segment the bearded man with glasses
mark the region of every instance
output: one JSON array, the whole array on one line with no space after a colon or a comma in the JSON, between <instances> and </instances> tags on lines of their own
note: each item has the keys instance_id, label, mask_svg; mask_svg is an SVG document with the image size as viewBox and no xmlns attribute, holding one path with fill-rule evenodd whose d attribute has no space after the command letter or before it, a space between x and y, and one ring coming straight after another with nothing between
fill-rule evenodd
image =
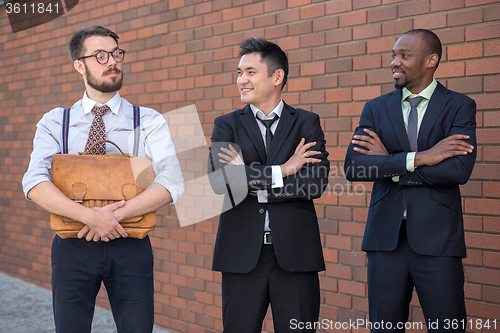
<instances>
[{"instance_id":1,"label":"bearded man with glasses","mask_svg":"<svg viewBox=\"0 0 500 333\"><path fill-rule=\"evenodd\" d=\"M142 239L129 238L120 221L156 210L167 203L175 203L183 191L183 179L167 123L161 114L149 108L141 107L138 156L151 159L155 175L154 182L140 194L127 201L118 202L99 208L86 207L66 197L51 181L50 172L52 155L64 152L62 131L65 109L56 108L45 114L37 125L29 167L23 179L23 187L26 197L50 212L67 217L85 224L76 238L62 239L56 234L52 247L52 287L55 324L57 333L90 333L96 297L103 281L106 288L118 333L141 333L152 332L154 322L153 285L153 259L151 243L148 236ZM72 106L69 115L67 142L67 153L74 154L85 150L92 154L119 154L118 150L112 145L101 143L91 149L97 139L107 139L113 141L126 153L133 152L134 119L134 106L118 95L123 81L122 63L126 52L118 47L118 35L105 27L95 26L82 29L74 34L69 44L69 52L76 70L82 76L86 90L82 98Z\"/></svg>"}]
</instances>

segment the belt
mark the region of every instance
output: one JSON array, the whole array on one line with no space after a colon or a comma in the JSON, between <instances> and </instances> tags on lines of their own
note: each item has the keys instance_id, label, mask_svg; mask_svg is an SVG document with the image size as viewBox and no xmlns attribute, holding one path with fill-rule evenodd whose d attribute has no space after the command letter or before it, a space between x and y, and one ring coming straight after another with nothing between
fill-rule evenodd
<instances>
[{"instance_id":1,"label":"belt","mask_svg":"<svg viewBox=\"0 0 500 333\"><path fill-rule=\"evenodd\" d=\"M266 231L265 233L264 231L264 244L267 245L272 244L272 236L270 231Z\"/></svg>"}]
</instances>

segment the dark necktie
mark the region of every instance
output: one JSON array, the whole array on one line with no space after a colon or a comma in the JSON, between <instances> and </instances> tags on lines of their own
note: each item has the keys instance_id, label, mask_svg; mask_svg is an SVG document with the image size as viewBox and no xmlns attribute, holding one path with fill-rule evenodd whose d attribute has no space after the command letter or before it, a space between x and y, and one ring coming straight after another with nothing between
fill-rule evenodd
<instances>
[{"instance_id":1,"label":"dark necktie","mask_svg":"<svg viewBox=\"0 0 500 333\"><path fill-rule=\"evenodd\" d=\"M271 129L272 124L280 117L278 115L274 115L276 116L272 119L267 120L263 120L258 117L256 118L263 123L266 128L266 144L265 142L266 150L266 154L267 152L268 154L271 143L273 136Z\"/></svg>"},{"instance_id":2,"label":"dark necktie","mask_svg":"<svg viewBox=\"0 0 500 333\"><path fill-rule=\"evenodd\" d=\"M411 106L411 108L408 120L408 126L407 133L410 146L412 152L417 152L418 150L417 137L418 139L418 116L417 107L424 98L419 96L414 98L407 98L407 99Z\"/></svg>"},{"instance_id":3,"label":"dark necktie","mask_svg":"<svg viewBox=\"0 0 500 333\"><path fill-rule=\"evenodd\" d=\"M89 151L90 147L96 142L100 140L105 140L106 136L105 125L101 117L110 109L107 105L103 105L99 107L95 106L92 110L95 114L95 116L91 125L87 142L85 147L85 151L89 154L100 155L106 154L106 143L100 143L95 146L91 151Z\"/></svg>"}]
</instances>

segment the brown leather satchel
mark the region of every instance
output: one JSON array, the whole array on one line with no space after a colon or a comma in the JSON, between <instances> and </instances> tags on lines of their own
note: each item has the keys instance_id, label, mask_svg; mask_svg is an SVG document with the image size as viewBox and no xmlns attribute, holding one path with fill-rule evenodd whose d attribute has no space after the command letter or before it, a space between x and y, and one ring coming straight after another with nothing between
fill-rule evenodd
<instances>
[{"instance_id":1,"label":"brown leather satchel","mask_svg":"<svg viewBox=\"0 0 500 333\"><path fill-rule=\"evenodd\" d=\"M108 142L116 146L123 155L88 155L87 152L76 154L53 154L52 159L51 178L56 187L69 198L88 207L101 207L118 201L131 199L143 191L153 181L155 176L151 163L148 159L135 157L124 153L114 142L107 140L102 140L95 143ZM120 222L130 237L142 239L156 227L156 212L151 212L144 215L127 219ZM50 227L62 238L75 238L84 225L83 223L58 215L51 213L50 218Z\"/></svg>"}]
</instances>

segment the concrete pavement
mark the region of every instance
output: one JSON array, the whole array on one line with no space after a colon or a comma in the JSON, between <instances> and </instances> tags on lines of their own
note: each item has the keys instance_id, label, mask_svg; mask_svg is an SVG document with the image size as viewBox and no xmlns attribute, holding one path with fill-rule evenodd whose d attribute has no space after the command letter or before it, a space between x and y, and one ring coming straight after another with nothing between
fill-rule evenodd
<instances>
[{"instance_id":1,"label":"concrete pavement","mask_svg":"<svg viewBox=\"0 0 500 333\"><path fill-rule=\"evenodd\" d=\"M51 292L35 285L0 273L0 333L55 333L52 309L52 299ZM117 331L110 311L96 306L92 329L92 333L116 333ZM168 333L170 332L155 327L153 333Z\"/></svg>"}]
</instances>

